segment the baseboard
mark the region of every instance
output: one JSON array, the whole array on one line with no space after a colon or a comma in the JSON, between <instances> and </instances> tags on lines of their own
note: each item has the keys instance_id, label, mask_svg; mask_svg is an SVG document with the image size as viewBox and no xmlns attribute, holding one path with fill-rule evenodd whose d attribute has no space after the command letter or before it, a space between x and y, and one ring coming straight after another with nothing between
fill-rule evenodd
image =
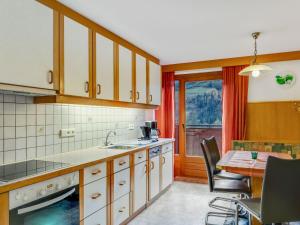
<instances>
[{"instance_id":1,"label":"baseboard","mask_svg":"<svg viewBox=\"0 0 300 225\"><path fill-rule=\"evenodd\" d=\"M208 182L207 178L202 178L186 177L177 176L173 179L176 181L188 182L193 183L208 184Z\"/></svg>"}]
</instances>

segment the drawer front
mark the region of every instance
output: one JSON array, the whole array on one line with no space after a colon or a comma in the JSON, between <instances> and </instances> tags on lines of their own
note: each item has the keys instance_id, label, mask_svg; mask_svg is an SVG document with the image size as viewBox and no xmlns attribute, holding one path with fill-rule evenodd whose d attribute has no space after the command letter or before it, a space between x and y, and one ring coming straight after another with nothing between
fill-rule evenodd
<instances>
[{"instance_id":1,"label":"drawer front","mask_svg":"<svg viewBox=\"0 0 300 225\"><path fill-rule=\"evenodd\" d=\"M144 151L136 152L134 155L134 160L135 164L136 164L146 161L147 157L146 156L146 150L142 150Z\"/></svg>"},{"instance_id":2,"label":"drawer front","mask_svg":"<svg viewBox=\"0 0 300 225\"><path fill-rule=\"evenodd\" d=\"M95 181L84 186L84 217L86 217L90 215L100 209L107 205L107 191L106 193L107 186L107 178L105 177L100 180L96 181Z\"/></svg>"},{"instance_id":3,"label":"drawer front","mask_svg":"<svg viewBox=\"0 0 300 225\"><path fill-rule=\"evenodd\" d=\"M162 153L165 153L173 150L173 143L169 143L162 146Z\"/></svg>"},{"instance_id":4,"label":"drawer front","mask_svg":"<svg viewBox=\"0 0 300 225\"><path fill-rule=\"evenodd\" d=\"M122 196L130 192L130 170L129 168L127 169L114 174L114 200L116 200Z\"/></svg>"},{"instance_id":5,"label":"drawer front","mask_svg":"<svg viewBox=\"0 0 300 225\"><path fill-rule=\"evenodd\" d=\"M129 194L127 194L113 203L113 223L114 225L118 225L125 221L129 216Z\"/></svg>"},{"instance_id":6,"label":"drawer front","mask_svg":"<svg viewBox=\"0 0 300 225\"><path fill-rule=\"evenodd\" d=\"M106 166L106 162L91 166L84 169L84 184L88 184L89 183L97 180L107 176Z\"/></svg>"},{"instance_id":7,"label":"drawer front","mask_svg":"<svg viewBox=\"0 0 300 225\"><path fill-rule=\"evenodd\" d=\"M133 211L135 212L143 206L146 205L147 199L147 169L146 171L147 166L146 161L134 166L134 193L133 191L134 199L134 206Z\"/></svg>"},{"instance_id":8,"label":"drawer front","mask_svg":"<svg viewBox=\"0 0 300 225\"><path fill-rule=\"evenodd\" d=\"M107 225L107 208L105 207L103 208L90 216L84 219L84 225Z\"/></svg>"},{"instance_id":9,"label":"drawer front","mask_svg":"<svg viewBox=\"0 0 300 225\"><path fill-rule=\"evenodd\" d=\"M129 161L129 155L128 155L126 156L125 156L118 158L114 160L114 171L115 173L121 170L128 168L130 166Z\"/></svg>"}]
</instances>

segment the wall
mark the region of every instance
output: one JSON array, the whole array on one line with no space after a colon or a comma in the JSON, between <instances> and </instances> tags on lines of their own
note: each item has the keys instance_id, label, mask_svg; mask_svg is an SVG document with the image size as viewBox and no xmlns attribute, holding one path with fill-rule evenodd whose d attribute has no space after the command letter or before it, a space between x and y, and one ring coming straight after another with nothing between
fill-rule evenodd
<instances>
[{"instance_id":1,"label":"wall","mask_svg":"<svg viewBox=\"0 0 300 225\"><path fill-rule=\"evenodd\" d=\"M33 104L33 98L24 96L6 95L0 94L0 164L26 160L42 156L83 149L94 146L102 146L104 142L107 132L111 130L116 130L117 136L110 139L114 142L121 142L130 139L135 139L141 135L139 126L143 124L147 110L118 108L71 105L51 104L44 105L42 104ZM65 138L60 138L59 134L60 128L76 128L76 133L75 137ZM134 124L134 130L128 129L130 123Z\"/></svg>"},{"instance_id":2,"label":"wall","mask_svg":"<svg viewBox=\"0 0 300 225\"><path fill-rule=\"evenodd\" d=\"M294 60L296 61L290 61L272 63L266 64L272 67L272 71L265 72L264 74L257 78L250 77L249 84L249 89L248 102L258 102L277 101L300 100L300 60ZM296 76L296 83L290 88L285 88L277 85L274 78L276 74L283 71L288 71L293 72Z\"/></svg>"}]
</instances>

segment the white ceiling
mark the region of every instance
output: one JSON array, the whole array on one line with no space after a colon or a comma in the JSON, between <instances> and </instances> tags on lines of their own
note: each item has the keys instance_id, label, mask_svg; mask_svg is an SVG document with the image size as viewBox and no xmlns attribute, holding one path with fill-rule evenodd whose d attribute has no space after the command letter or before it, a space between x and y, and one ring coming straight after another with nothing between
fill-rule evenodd
<instances>
[{"instance_id":1,"label":"white ceiling","mask_svg":"<svg viewBox=\"0 0 300 225\"><path fill-rule=\"evenodd\" d=\"M259 54L300 50L300 0L294 0L147 0L59 0L61 2L126 39L160 59L162 64L166 64L195 61L252 55L253 43L250 33L261 30L262 34L258 41Z\"/></svg>"}]
</instances>

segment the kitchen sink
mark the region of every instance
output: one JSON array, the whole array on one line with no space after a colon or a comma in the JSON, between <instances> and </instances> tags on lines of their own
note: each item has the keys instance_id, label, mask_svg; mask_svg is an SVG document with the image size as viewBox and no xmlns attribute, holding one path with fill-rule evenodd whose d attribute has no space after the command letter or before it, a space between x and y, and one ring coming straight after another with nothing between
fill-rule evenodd
<instances>
[{"instance_id":1,"label":"kitchen sink","mask_svg":"<svg viewBox=\"0 0 300 225\"><path fill-rule=\"evenodd\" d=\"M137 147L136 145L114 145L105 147L106 149L110 149L125 150L129 150L133 149Z\"/></svg>"}]
</instances>

